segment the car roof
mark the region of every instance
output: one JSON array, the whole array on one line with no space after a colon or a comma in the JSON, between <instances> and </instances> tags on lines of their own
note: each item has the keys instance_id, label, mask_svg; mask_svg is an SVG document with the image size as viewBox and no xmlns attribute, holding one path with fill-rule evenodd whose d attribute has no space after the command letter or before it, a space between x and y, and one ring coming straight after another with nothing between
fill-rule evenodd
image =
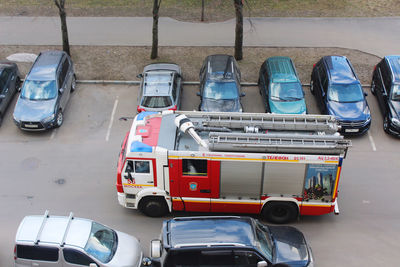
<instances>
[{"instance_id":1,"label":"car roof","mask_svg":"<svg viewBox=\"0 0 400 267\"><path fill-rule=\"evenodd\" d=\"M229 217L225 216L217 217L210 216L206 217L195 217L175 218L164 222L163 233L164 246L172 248L218 245L220 246L226 244L231 246L235 244L243 246L254 246L255 242L255 236L253 226L252 219L248 217Z\"/></svg>"},{"instance_id":2,"label":"car roof","mask_svg":"<svg viewBox=\"0 0 400 267\"><path fill-rule=\"evenodd\" d=\"M388 63L389 63L389 67L391 68L394 81L394 82L399 83L400 83L400 55L391 55L385 57Z\"/></svg>"},{"instance_id":3,"label":"car roof","mask_svg":"<svg viewBox=\"0 0 400 267\"><path fill-rule=\"evenodd\" d=\"M92 221L87 219L62 216L31 215L30 215L25 217L20 224L16 236L16 243L44 243L61 245L64 243L68 245L77 246L82 248L86 245L91 229Z\"/></svg>"},{"instance_id":4,"label":"car roof","mask_svg":"<svg viewBox=\"0 0 400 267\"><path fill-rule=\"evenodd\" d=\"M16 64L12 62L8 61L0 61L0 71L5 68L11 68L16 66Z\"/></svg>"},{"instance_id":5,"label":"car roof","mask_svg":"<svg viewBox=\"0 0 400 267\"><path fill-rule=\"evenodd\" d=\"M44 51L46 52L41 52L34 63L28 75L27 79L34 80L54 80L58 65L59 65L60 61L65 53L66 52L60 51Z\"/></svg>"},{"instance_id":6,"label":"car roof","mask_svg":"<svg viewBox=\"0 0 400 267\"><path fill-rule=\"evenodd\" d=\"M356 77L350 64L350 63L346 57L342 56L325 56L323 58L327 66L330 77L331 82L334 83L353 83L358 82L358 78Z\"/></svg>"},{"instance_id":7,"label":"car roof","mask_svg":"<svg viewBox=\"0 0 400 267\"><path fill-rule=\"evenodd\" d=\"M298 81L298 80L294 66L291 59L288 57L271 57L266 60L266 61L271 77L272 81L275 82L294 82Z\"/></svg>"},{"instance_id":8,"label":"car roof","mask_svg":"<svg viewBox=\"0 0 400 267\"><path fill-rule=\"evenodd\" d=\"M146 72L144 73L143 82L143 95L146 96L167 96L171 95L172 88L173 82L174 77L172 72L168 71L149 71L151 72Z\"/></svg>"},{"instance_id":9,"label":"car roof","mask_svg":"<svg viewBox=\"0 0 400 267\"><path fill-rule=\"evenodd\" d=\"M234 57L230 55L221 54L217 54L215 55L211 55L206 58L206 61L208 65L208 73L210 77L210 78L229 78L233 78L232 74L236 71L235 70L233 62L235 61ZM225 74L224 77L220 75ZM227 77L226 76L228 73Z\"/></svg>"}]
</instances>

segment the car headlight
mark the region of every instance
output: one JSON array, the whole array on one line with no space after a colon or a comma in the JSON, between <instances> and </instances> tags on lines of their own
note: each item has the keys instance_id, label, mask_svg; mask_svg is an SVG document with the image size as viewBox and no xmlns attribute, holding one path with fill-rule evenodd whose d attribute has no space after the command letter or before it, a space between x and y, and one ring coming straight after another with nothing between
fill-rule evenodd
<instances>
[{"instance_id":1,"label":"car headlight","mask_svg":"<svg viewBox=\"0 0 400 267\"><path fill-rule=\"evenodd\" d=\"M391 118L391 122L395 125L399 127L400 127L400 120L396 118Z\"/></svg>"},{"instance_id":2,"label":"car headlight","mask_svg":"<svg viewBox=\"0 0 400 267\"><path fill-rule=\"evenodd\" d=\"M14 114L13 113L13 117L14 121L20 123L20 120L16 118Z\"/></svg>"},{"instance_id":3,"label":"car headlight","mask_svg":"<svg viewBox=\"0 0 400 267\"><path fill-rule=\"evenodd\" d=\"M47 123L51 121L55 118L55 114L53 114L49 116L42 120L43 123Z\"/></svg>"}]
</instances>

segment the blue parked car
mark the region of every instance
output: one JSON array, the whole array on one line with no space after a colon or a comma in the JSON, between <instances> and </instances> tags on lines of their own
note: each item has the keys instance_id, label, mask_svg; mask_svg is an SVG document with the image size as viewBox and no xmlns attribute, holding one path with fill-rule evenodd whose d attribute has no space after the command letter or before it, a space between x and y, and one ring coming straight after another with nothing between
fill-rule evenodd
<instances>
[{"instance_id":1,"label":"blue parked car","mask_svg":"<svg viewBox=\"0 0 400 267\"><path fill-rule=\"evenodd\" d=\"M266 112L282 114L306 114L307 110L302 86L297 74L293 61L288 57L269 57L262 65L259 72L259 78L258 82L260 94L262 95L263 100Z\"/></svg>"},{"instance_id":2,"label":"blue parked car","mask_svg":"<svg viewBox=\"0 0 400 267\"><path fill-rule=\"evenodd\" d=\"M363 91L361 84L349 60L343 56L325 56L318 61L314 66L312 72L310 86L311 93L315 95L320 109L323 114L334 115L342 127L341 134L363 134L370 128L371 122L370 110L366 99L367 93Z\"/></svg>"}]
</instances>

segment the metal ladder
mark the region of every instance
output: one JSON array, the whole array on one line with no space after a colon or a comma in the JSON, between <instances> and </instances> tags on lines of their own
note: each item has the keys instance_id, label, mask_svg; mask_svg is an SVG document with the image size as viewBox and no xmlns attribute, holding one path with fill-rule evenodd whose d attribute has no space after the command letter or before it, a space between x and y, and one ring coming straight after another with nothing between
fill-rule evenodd
<instances>
[{"instance_id":1,"label":"metal ladder","mask_svg":"<svg viewBox=\"0 0 400 267\"><path fill-rule=\"evenodd\" d=\"M351 145L351 141L343 139L343 136L337 135L320 135L280 133L275 134L253 133L237 133L215 132L209 132L209 149L213 151L229 151L252 152L286 153L317 154L319 153L324 154L337 155L346 154L347 150Z\"/></svg>"},{"instance_id":2,"label":"metal ladder","mask_svg":"<svg viewBox=\"0 0 400 267\"><path fill-rule=\"evenodd\" d=\"M326 115L294 115L280 114L258 113L239 113L217 112L189 112L185 111L184 113L190 118L202 118L202 122L203 126L216 127L225 127L234 129L243 128L247 126L258 127L263 130L292 131L301 131L322 132L326 134L332 134L337 132L340 128L334 116Z\"/></svg>"}]
</instances>

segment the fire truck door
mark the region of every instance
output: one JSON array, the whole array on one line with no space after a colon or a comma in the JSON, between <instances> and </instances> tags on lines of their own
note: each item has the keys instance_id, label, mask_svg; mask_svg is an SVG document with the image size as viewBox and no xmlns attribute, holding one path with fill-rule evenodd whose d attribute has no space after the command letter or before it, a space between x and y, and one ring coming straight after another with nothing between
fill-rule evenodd
<instances>
[{"instance_id":1,"label":"fire truck door","mask_svg":"<svg viewBox=\"0 0 400 267\"><path fill-rule=\"evenodd\" d=\"M212 195L211 181L210 170L210 164L208 160L198 159L182 159L180 168L179 189L179 194L184 203L184 207L186 211L210 212L210 199Z\"/></svg>"}]
</instances>

